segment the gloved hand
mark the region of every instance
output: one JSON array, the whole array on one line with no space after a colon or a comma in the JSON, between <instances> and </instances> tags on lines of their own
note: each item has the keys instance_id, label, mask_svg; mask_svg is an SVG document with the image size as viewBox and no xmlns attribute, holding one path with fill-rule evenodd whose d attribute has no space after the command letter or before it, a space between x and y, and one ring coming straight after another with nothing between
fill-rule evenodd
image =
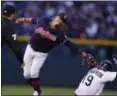
<instances>
[{"instance_id":1,"label":"gloved hand","mask_svg":"<svg viewBox=\"0 0 117 96\"><path fill-rule=\"evenodd\" d=\"M96 62L95 58L93 58L95 57L90 54L87 54L84 58L83 56L83 60L82 65L94 66L94 65Z\"/></svg>"}]
</instances>

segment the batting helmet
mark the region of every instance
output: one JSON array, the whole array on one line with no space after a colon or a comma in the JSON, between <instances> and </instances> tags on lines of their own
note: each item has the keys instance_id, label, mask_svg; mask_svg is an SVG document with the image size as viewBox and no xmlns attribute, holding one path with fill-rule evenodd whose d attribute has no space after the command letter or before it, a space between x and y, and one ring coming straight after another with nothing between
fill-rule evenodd
<instances>
[{"instance_id":1,"label":"batting helmet","mask_svg":"<svg viewBox=\"0 0 117 96\"><path fill-rule=\"evenodd\" d=\"M112 69L113 65L111 61L107 60L102 60L104 61L101 61L100 65L101 69L109 71Z\"/></svg>"},{"instance_id":2,"label":"batting helmet","mask_svg":"<svg viewBox=\"0 0 117 96\"><path fill-rule=\"evenodd\" d=\"M67 24L68 18L65 13L60 13L56 16L59 16L64 23Z\"/></svg>"}]
</instances>

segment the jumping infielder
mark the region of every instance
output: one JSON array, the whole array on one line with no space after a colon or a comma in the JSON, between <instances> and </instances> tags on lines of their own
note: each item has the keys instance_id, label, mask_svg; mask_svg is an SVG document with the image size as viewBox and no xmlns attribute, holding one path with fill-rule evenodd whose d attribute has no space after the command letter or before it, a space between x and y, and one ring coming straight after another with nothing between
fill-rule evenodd
<instances>
[{"instance_id":1,"label":"jumping infielder","mask_svg":"<svg viewBox=\"0 0 117 96\"><path fill-rule=\"evenodd\" d=\"M79 53L83 55L81 56L85 56L88 55L84 52L80 53L78 50L77 46L70 41L64 33L65 32L61 32L60 27L62 25L66 23L67 23L67 16L63 13L58 14L60 15L55 16L55 18L53 19L45 17L39 18L18 18L16 21L16 23L25 22L38 25L35 31L35 33L32 37L28 45L27 46L24 56L24 64L25 62L24 71L24 77L28 82L28 83L32 85L34 89L34 95L39 95L41 94L40 85L39 73L41 68L43 65L47 57L49 52L57 45L62 43L69 47L73 53Z\"/></svg>"},{"instance_id":2,"label":"jumping infielder","mask_svg":"<svg viewBox=\"0 0 117 96\"><path fill-rule=\"evenodd\" d=\"M80 83L78 88L77 88L75 92L76 96L81 95L100 95L103 90L103 89L107 82L111 82L115 80L116 79L117 81L117 72L111 72L112 66L113 66L111 62L108 60L104 60L98 65L97 61L95 60L93 56L90 55L88 58L89 59L84 60L84 63L87 64L88 67L91 68L88 72L84 77ZM115 64L117 69L117 61L116 61L117 59L114 58Z\"/></svg>"}]
</instances>

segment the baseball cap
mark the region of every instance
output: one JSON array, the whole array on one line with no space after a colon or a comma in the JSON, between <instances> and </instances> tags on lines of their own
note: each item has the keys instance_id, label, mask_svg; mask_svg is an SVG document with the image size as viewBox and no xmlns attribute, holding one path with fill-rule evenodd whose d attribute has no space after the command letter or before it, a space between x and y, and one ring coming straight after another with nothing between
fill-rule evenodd
<instances>
[{"instance_id":1,"label":"baseball cap","mask_svg":"<svg viewBox=\"0 0 117 96\"><path fill-rule=\"evenodd\" d=\"M68 17L64 14L66 13L59 13L58 15L65 24L67 24Z\"/></svg>"},{"instance_id":2,"label":"baseball cap","mask_svg":"<svg viewBox=\"0 0 117 96\"><path fill-rule=\"evenodd\" d=\"M2 14L5 15L9 15L15 13L16 11L15 7L11 5L5 5L3 8Z\"/></svg>"}]
</instances>

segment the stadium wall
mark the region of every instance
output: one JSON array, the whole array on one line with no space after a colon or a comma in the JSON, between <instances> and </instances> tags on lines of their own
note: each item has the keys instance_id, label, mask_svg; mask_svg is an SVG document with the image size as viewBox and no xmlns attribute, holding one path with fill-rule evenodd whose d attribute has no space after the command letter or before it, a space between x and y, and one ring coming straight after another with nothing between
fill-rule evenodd
<instances>
[{"instance_id":1,"label":"stadium wall","mask_svg":"<svg viewBox=\"0 0 117 96\"><path fill-rule=\"evenodd\" d=\"M43 68L42 69L40 75L42 83L42 85L46 85L67 86L73 86L77 87L78 84L82 78L88 70L88 69L82 66L81 65L82 59L79 55L75 56L71 55L68 49L68 48L65 47L61 45L54 49L49 55L49 56L46 61ZM23 72L22 68L21 68L19 63L14 55L10 49L6 46L4 46L4 48L2 50L2 84L26 84L26 83L23 77ZM117 89L117 82L112 82L114 83L110 84L109 85L107 88L112 89ZM25 45L24 48L25 50Z\"/></svg>"}]
</instances>

